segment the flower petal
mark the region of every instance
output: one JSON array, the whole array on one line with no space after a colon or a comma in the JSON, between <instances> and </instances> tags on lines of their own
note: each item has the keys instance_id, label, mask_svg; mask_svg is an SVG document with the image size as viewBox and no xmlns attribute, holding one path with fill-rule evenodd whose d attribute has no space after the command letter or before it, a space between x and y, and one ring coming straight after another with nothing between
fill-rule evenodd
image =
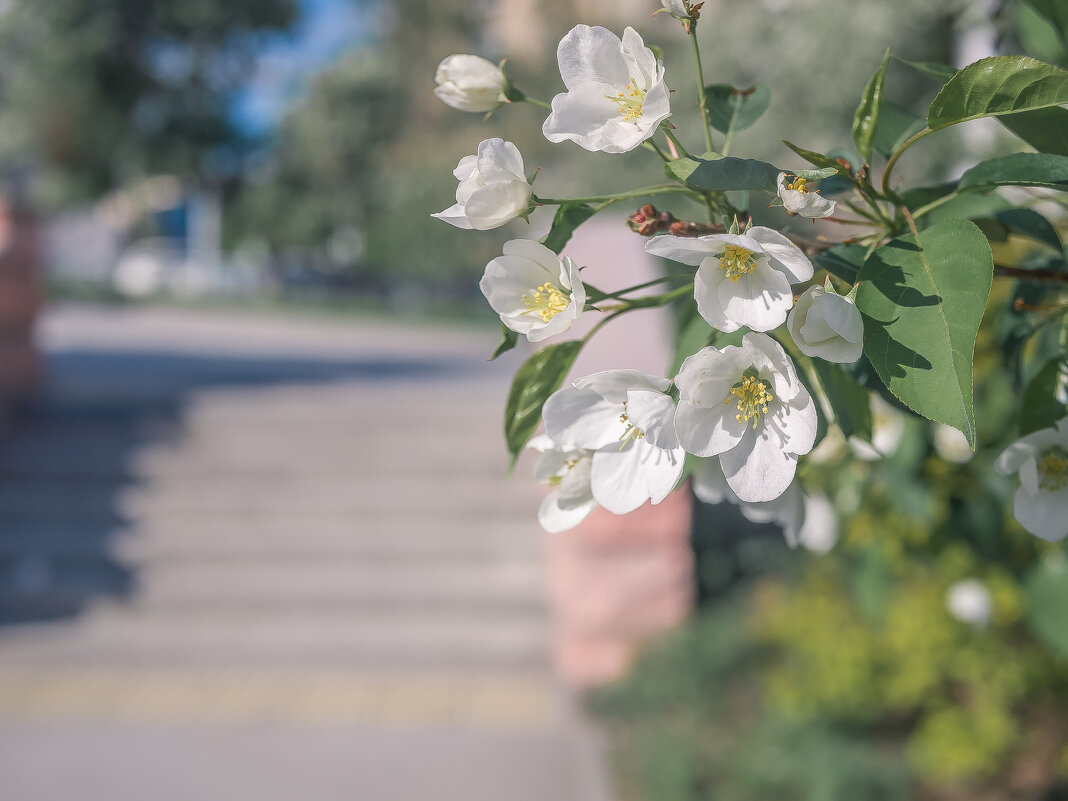
<instances>
[{"instance_id":1,"label":"flower petal","mask_svg":"<svg viewBox=\"0 0 1068 801\"><path fill-rule=\"evenodd\" d=\"M782 234L769 228L757 226L749 230L748 235L758 242L763 250L770 258L772 267L785 273L791 284L800 283L811 279L814 272L811 262L795 244Z\"/></svg>"},{"instance_id":2,"label":"flower petal","mask_svg":"<svg viewBox=\"0 0 1068 801\"><path fill-rule=\"evenodd\" d=\"M1051 542L1056 542L1068 536L1068 488L1053 492L1042 490L1035 494L1029 493L1022 485L1014 495L1013 514L1016 519L1026 530L1044 540Z\"/></svg>"},{"instance_id":3,"label":"flower petal","mask_svg":"<svg viewBox=\"0 0 1068 801\"><path fill-rule=\"evenodd\" d=\"M711 326L721 331L729 333L737 330L741 327L738 323L728 318L719 299L719 286L728 281L723 270L719 266L719 258L709 257L702 261L695 276L694 295L698 310L702 317Z\"/></svg>"},{"instance_id":4,"label":"flower petal","mask_svg":"<svg viewBox=\"0 0 1068 801\"><path fill-rule=\"evenodd\" d=\"M713 407L698 407L685 403L679 403L675 416L675 429L681 445L688 453L704 457L720 454L738 448L747 430L747 423L736 419L737 411L735 407L724 404L719 404Z\"/></svg>"},{"instance_id":5,"label":"flower petal","mask_svg":"<svg viewBox=\"0 0 1068 801\"><path fill-rule=\"evenodd\" d=\"M707 237L689 238L666 235L653 237L645 244L645 250L650 254L692 266L698 266L708 257L722 252L723 248L719 242L711 240Z\"/></svg>"},{"instance_id":6,"label":"flower petal","mask_svg":"<svg viewBox=\"0 0 1068 801\"><path fill-rule=\"evenodd\" d=\"M646 389L664 393L671 384L669 379L656 377L638 370L628 369L617 369L594 373L575 380L574 387L594 391L614 403L621 404L628 399L628 391L632 389Z\"/></svg>"},{"instance_id":7,"label":"flower petal","mask_svg":"<svg viewBox=\"0 0 1068 801\"><path fill-rule=\"evenodd\" d=\"M626 413L633 425L644 431L647 441L660 448L674 449L680 446L674 428L675 404L671 397L659 391L651 391L646 389L632 388L627 393Z\"/></svg>"},{"instance_id":8,"label":"flower petal","mask_svg":"<svg viewBox=\"0 0 1068 801\"><path fill-rule=\"evenodd\" d=\"M515 145L500 138L490 138L479 143L477 157L477 168L482 179L488 183L499 181L521 181L526 183L526 178L522 156Z\"/></svg>"},{"instance_id":9,"label":"flower petal","mask_svg":"<svg viewBox=\"0 0 1068 801\"><path fill-rule=\"evenodd\" d=\"M784 322L793 303L793 297L789 282L783 273L770 267L765 260L758 258L755 272L740 276L738 282L728 279L721 282L717 289L718 300L726 318L740 326L745 325L756 331L766 331L774 329Z\"/></svg>"},{"instance_id":10,"label":"flower petal","mask_svg":"<svg viewBox=\"0 0 1068 801\"><path fill-rule=\"evenodd\" d=\"M685 451L680 448L667 449L657 447L649 443L638 442L635 447L641 452L640 469L651 504L657 504L664 500L674 489L682 474L685 461Z\"/></svg>"},{"instance_id":11,"label":"flower petal","mask_svg":"<svg viewBox=\"0 0 1068 801\"><path fill-rule=\"evenodd\" d=\"M756 430L749 430L740 444L720 456L720 462L729 485L743 502L763 502L775 499L788 488L796 472L797 456L784 451L780 436L769 426L765 425Z\"/></svg>"},{"instance_id":12,"label":"flower petal","mask_svg":"<svg viewBox=\"0 0 1068 801\"><path fill-rule=\"evenodd\" d=\"M499 227L520 215L528 207L530 199L530 186L524 181L492 182L472 193L465 203L465 211L469 222L474 230L488 230Z\"/></svg>"},{"instance_id":13,"label":"flower petal","mask_svg":"<svg viewBox=\"0 0 1068 801\"><path fill-rule=\"evenodd\" d=\"M444 221L455 227L467 230L471 230L473 227L466 215L464 207L458 203L440 212L429 215Z\"/></svg>"},{"instance_id":14,"label":"flower petal","mask_svg":"<svg viewBox=\"0 0 1068 801\"><path fill-rule=\"evenodd\" d=\"M619 416L622 411L621 404L610 402L593 390L566 388L550 395L543 408L543 419L546 431L551 438L562 445L578 447L594 450L617 443L625 428L619 421Z\"/></svg>"},{"instance_id":15,"label":"flower petal","mask_svg":"<svg viewBox=\"0 0 1068 801\"><path fill-rule=\"evenodd\" d=\"M640 448L635 440L628 440L622 448L608 447L594 453L591 477L591 488L594 496L601 505L615 514L626 514L636 509L649 499L649 494L641 466L642 458L646 449Z\"/></svg>"},{"instance_id":16,"label":"flower petal","mask_svg":"<svg viewBox=\"0 0 1068 801\"><path fill-rule=\"evenodd\" d=\"M550 533L556 533L571 529L578 525L598 507L598 503L592 499L581 505L566 509L562 508L559 503L559 493L555 491L545 497L540 506L538 513L538 522L544 530Z\"/></svg>"},{"instance_id":17,"label":"flower petal","mask_svg":"<svg viewBox=\"0 0 1068 801\"><path fill-rule=\"evenodd\" d=\"M570 91L580 84L594 82L622 88L630 81L631 77L623 52L623 45L619 37L605 27L580 24L573 27L559 42L557 56L561 77L566 88Z\"/></svg>"}]
</instances>

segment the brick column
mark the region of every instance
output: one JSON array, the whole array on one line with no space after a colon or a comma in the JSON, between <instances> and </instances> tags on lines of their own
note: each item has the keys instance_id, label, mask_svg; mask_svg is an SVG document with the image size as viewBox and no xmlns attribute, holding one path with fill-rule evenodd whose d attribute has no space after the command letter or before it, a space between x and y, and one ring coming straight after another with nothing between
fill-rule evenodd
<instances>
[{"instance_id":1,"label":"brick column","mask_svg":"<svg viewBox=\"0 0 1068 801\"><path fill-rule=\"evenodd\" d=\"M693 605L693 560L689 542L692 509L688 491L680 490L655 507L648 503L629 515L618 516L601 509L572 531L546 536L549 596L554 616L554 655L558 673L568 682L581 687L601 684L622 676L641 641L685 619ZM665 309L649 309L626 314L605 327L582 352L569 379L606 369L635 368L663 377L670 366L670 315ZM651 280L659 275L656 263L643 251L644 239L630 232L623 223L624 210L584 225L564 252L585 267L584 279L608 292ZM578 338L598 321L597 315L589 312L567 335Z\"/></svg>"}]
</instances>

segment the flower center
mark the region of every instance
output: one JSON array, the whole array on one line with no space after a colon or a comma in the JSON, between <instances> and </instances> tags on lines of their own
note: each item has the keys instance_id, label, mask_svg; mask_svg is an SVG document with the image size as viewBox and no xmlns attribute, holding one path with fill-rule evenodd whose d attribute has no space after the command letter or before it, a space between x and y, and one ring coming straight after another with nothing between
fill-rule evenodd
<instances>
[{"instance_id":1,"label":"flower center","mask_svg":"<svg viewBox=\"0 0 1068 801\"><path fill-rule=\"evenodd\" d=\"M536 314L540 316L542 321L547 323L560 313L566 310L569 305L569 299L561 290L549 281L535 288L532 294L523 295L522 300L527 309L529 314Z\"/></svg>"},{"instance_id":2,"label":"flower center","mask_svg":"<svg viewBox=\"0 0 1068 801\"><path fill-rule=\"evenodd\" d=\"M550 476L547 483L551 487L558 487L561 483L566 473L573 469L579 463L580 459L577 457L572 457L565 460L563 465L564 471L560 473Z\"/></svg>"},{"instance_id":3,"label":"flower center","mask_svg":"<svg viewBox=\"0 0 1068 801\"><path fill-rule=\"evenodd\" d=\"M752 428L756 429L761 416L768 413L768 404L774 397L767 389L766 384L757 377L745 375L740 382L733 387L724 404L729 405L736 401L738 412L735 419L740 422L748 422L752 419Z\"/></svg>"},{"instance_id":4,"label":"flower center","mask_svg":"<svg viewBox=\"0 0 1068 801\"><path fill-rule=\"evenodd\" d=\"M626 410L627 402L624 401L623 406L624 410L619 419L625 426L624 433L618 438L621 443L620 450L632 439L643 439L647 433L642 429L632 424Z\"/></svg>"},{"instance_id":5,"label":"flower center","mask_svg":"<svg viewBox=\"0 0 1068 801\"><path fill-rule=\"evenodd\" d=\"M615 96L609 95L604 96L619 106L619 112L626 121L635 121L642 116L643 105L647 90L637 88L635 80L632 78L625 88Z\"/></svg>"},{"instance_id":6,"label":"flower center","mask_svg":"<svg viewBox=\"0 0 1068 801\"><path fill-rule=\"evenodd\" d=\"M1040 488L1053 492L1065 488L1068 484L1068 453L1058 447L1054 447L1043 456L1037 463L1040 481Z\"/></svg>"},{"instance_id":7,"label":"flower center","mask_svg":"<svg viewBox=\"0 0 1068 801\"><path fill-rule=\"evenodd\" d=\"M790 182L786 184L786 189L796 191L803 194L811 191L806 188L806 179L795 176Z\"/></svg>"},{"instance_id":8,"label":"flower center","mask_svg":"<svg viewBox=\"0 0 1068 801\"><path fill-rule=\"evenodd\" d=\"M737 282L742 275L750 274L756 270L757 264L754 252L737 245L727 244L724 252L718 255L720 266L731 281Z\"/></svg>"}]
</instances>

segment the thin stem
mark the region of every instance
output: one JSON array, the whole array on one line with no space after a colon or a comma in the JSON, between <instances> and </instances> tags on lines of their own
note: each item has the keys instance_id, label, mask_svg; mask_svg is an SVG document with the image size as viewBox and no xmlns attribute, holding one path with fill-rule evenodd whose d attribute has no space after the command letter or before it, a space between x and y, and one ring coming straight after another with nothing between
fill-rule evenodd
<instances>
[{"instance_id":1,"label":"thin stem","mask_svg":"<svg viewBox=\"0 0 1068 801\"><path fill-rule=\"evenodd\" d=\"M696 25L691 25L689 29L689 38L691 42L694 55L698 80L698 105L706 146L708 152L714 151L714 145L706 105L705 86L700 52L696 32ZM728 145L724 144L724 156Z\"/></svg>"},{"instance_id":2,"label":"thin stem","mask_svg":"<svg viewBox=\"0 0 1068 801\"><path fill-rule=\"evenodd\" d=\"M619 299L624 295L662 283L681 280L691 282L695 276L691 273L689 274L677 274L666 276L639 284L613 293L607 294L597 302L602 300Z\"/></svg>"},{"instance_id":3,"label":"thin stem","mask_svg":"<svg viewBox=\"0 0 1068 801\"><path fill-rule=\"evenodd\" d=\"M896 164L905 151L918 141L934 132L932 129L926 127L905 141L898 150L893 153L887 163L882 176L882 191L885 196L889 192L890 177Z\"/></svg>"},{"instance_id":4,"label":"thin stem","mask_svg":"<svg viewBox=\"0 0 1068 801\"><path fill-rule=\"evenodd\" d=\"M1068 273L1051 269L1029 269L1000 265L994 265L994 276L1010 278L1022 280L1063 283L1068 283Z\"/></svg>"},{"instance_id":5,"label":"thin stem","mask_svg":"<svg viewBox=\"0 0 1068 801\"><path fill-rule=\"evenodd\" d=\"M545 101L532 97L528 95L524 95L523 100L524 101L536 106L550 110L552 109L551 104Z\"/></svg>"},{"instance_id":6,"label":"thin stem","mask_svg":"<svg viewBox=\"0 0 1068 801\"><path fill-rule=\"evenodd\" d=\"M690 155L686 149L681 143L666 122L665 124L660 125L666 137L672 142L679 153L680 157L688 158Z\"/></svg>"},{"instance_id":7,"label":"thin stem","mask_svg":"<svg viewBox=\"0 0 1068 801\"><path fill-rule=\"evenodd\" d=\"M671 160L667 153L666 153L650 139L642 143L642 147L656 153L663 161L667 162Z\"/></svg>"},{"instance_id":8,"label":"thin stem","mask_svg":"<svg viewBox=\"0 0 1068 801\"><path fill-rule=\"evenodd\" d=\"M557 199L534 196L535 202L541 205L561 205L567 203L612 203L629 198L672 193L692 193L692 191L679 184L664 184L612 194L586 197Z\"/></svg>"},{"instance_id":9,"label":"thin stem","mask_svg":"<svg viewBox=\"0 0 1068 801\"><path fill-rule=\"evenodd\" d=\"M912 213L914 218L919 218L927 214L940 206L966 194L978 191L988 191L994 187L989 186L977 186L949 193L923 206Z\"/></svg>"}]
</instances>

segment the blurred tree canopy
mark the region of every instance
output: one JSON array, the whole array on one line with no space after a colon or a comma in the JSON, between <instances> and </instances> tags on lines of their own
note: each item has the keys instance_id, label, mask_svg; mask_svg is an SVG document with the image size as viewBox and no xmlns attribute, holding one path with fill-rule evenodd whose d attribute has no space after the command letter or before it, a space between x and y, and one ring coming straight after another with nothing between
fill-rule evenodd
<instances>
[{"instance_id":1,"label":"blurred tree canopy","mask_svg":"<svg viewBox=\"0 0 1068 801\"><path fill-rule=\"evenodd\" d=\"M31 170L42 182L36 186L38 200L50 204L90 197L135 177L165 172L196 180L218 171L209 156L212 149L236 139L237 134L228 117L228 102L250 71L260 36L285 29L296 19L296 0L59 0L13 0L0 17L0 168L10 179Z\"/></svg>"}]
</instances>

